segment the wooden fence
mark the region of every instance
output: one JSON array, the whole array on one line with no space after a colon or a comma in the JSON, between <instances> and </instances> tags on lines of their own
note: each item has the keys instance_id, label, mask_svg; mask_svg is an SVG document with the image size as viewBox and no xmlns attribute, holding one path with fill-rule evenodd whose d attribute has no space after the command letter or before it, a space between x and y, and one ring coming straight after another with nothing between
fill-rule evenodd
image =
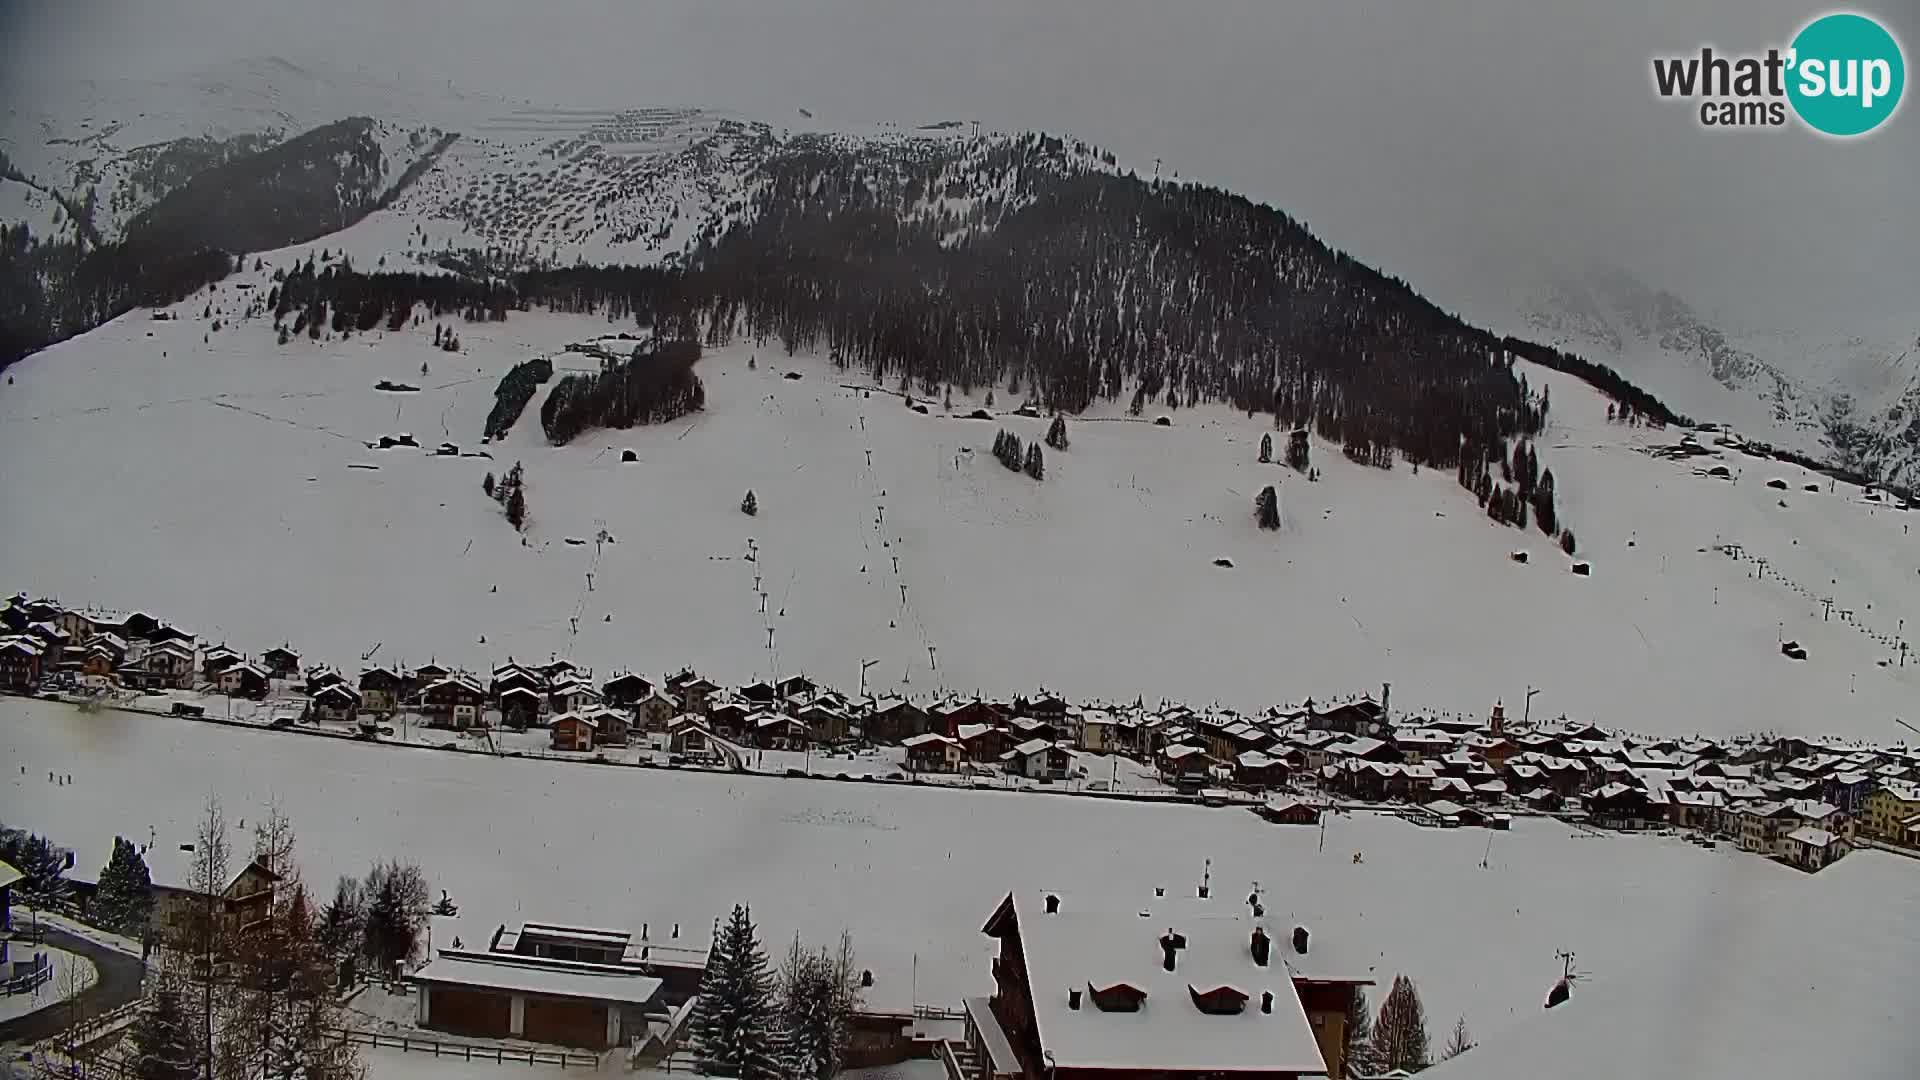
<instances>
[{"instance_id":1,"label":"wooden fence","mask_svg":"<svg viewBox=\"0 0 1920 1080\"><path fill-rule=\"evenodd\" d=\"M334 1031L344 1041L353 1045L399 1049L404 1052L425 1053L437 1058L442 1057L499 1064L521 1064L567 1068L598 1069L598 1056L560 1050L526 1049L443 1042L409 1035L396 1035L342 1028Z\"/></svg>"}]
</instances>

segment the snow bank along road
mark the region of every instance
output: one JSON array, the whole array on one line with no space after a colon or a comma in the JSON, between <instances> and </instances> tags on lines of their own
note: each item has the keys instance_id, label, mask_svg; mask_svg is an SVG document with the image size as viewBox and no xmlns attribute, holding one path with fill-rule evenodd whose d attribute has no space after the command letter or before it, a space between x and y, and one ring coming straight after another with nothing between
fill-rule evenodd
<instances>
[{"instance_id":1,"label":"snow bank along road","mask_svg":"<svg viewBox=\"0 0 1920 1080\"><path fill-rule=\"evenodd\" d=\"M293 738L17 699L0 700L0 759L26 765L26 774L0 775L0 818L72 845L83 868L104 864L114 835L155 836L162 846L191 839L193 819L209 793L218 793L236 825L276 800L296 824L305 876L319 888L379 857L416 859L477 923L539 918L636 928L642 923L705 927L732 902L749 901L769 943L798 932L818 941L851 929L880 1001L943 1003L990 990L990 945L978 928L1007 889L1051 889L1120 905L1155 888L1190 889L1211 857L1215 895L1235 904L1257 880L1275 918L1312 926L1316 939L1384 982L1400 971L1416 977L1438 1026L1463 1012L1480 1035L1536 1013L1560 969L1555 950L1572 949L1593 981L1631 980L1639 970L1692 964L1711 971L1722 952L1772 947L1744 929L1777 904L1810 904L1824 914L1817 932L1913 950L1920 923L1898 914L1920 906L1920 863L1865 850L1815 876L1735 853L1707 853L1679 839L1580 836L1554 821L1517 820L1512 833L1419 829L1383 815L1332 819L1322 853L1317 830L1270 826L1244 810L1217 810L762 778L727 779L654 770L594 769ZM36 780L54 769L74 775L69 787Z\"/></svg>"}]
</instances>

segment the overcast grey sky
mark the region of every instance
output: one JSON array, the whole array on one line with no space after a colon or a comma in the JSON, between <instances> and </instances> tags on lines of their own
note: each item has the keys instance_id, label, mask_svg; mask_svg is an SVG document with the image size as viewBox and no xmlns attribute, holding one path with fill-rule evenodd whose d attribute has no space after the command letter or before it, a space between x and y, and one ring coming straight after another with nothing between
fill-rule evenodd
<instances>
[{"instance_id":1,"label":"overcast grey sky","mask_svg":"<svg viewBox=\"0 0 1920 1080\"><path fill-rule=\"evenodd\" d=\"M737 108L779 125L802 107L845 120L977 119L990 128L1038 128L1101 143L1127 160L1225 186L1296 213L1327 240L1410 280L1437 299L1476 310L1529 282L1545 260L1571 265L1608 260L1732 319L1824 330L1857 318L1920 313L1920 107L1909 100L1889 125L1864 142L1830 143L1797 128L1729 134L1703 132L1688 105L1657 100L1650 90L1650 57L1696 51L1703 42L1742 52L1782 43L1821 7L1784 0L1684 0L1545 3L1541 0L1351 0L1312 4L1273 0L463 0L68 0L0 3L9 101L45 93L53 75L160 73L258 54L408 73L517 98L585 107L672 103ZM1886 0L1861 9L1895 27L1913 65L1920 37L1920 0Z\"/></svg>"}]
</instances>

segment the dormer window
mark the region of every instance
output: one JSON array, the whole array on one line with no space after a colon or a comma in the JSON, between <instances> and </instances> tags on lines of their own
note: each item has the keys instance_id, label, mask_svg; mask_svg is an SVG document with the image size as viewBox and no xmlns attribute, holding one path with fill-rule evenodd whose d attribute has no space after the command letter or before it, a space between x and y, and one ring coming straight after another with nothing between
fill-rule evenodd
<instances>
[{"instance_id":1,"label":"dormer window","mask_svg":"<svg viewBox=\"0 0 1920 1080\"><path fill-rule=\"evenodd\" d=\"M1220 986L1205 990L1189 985L1189 991L1196 1008L1207 1015L1236 1015L1242 1013L1249 999L1248 995L1231 986Z\"/></svg>"},{"instance_id":2,"label":"dormer window","mask_svg":"<svg viewBox=\"0 0 1920 1080\"><path fill-rule=\"evenodd\" d=\"M1147 995L1145 991L1127 983L1117 983L1102 987L1088 983L1088 991L1095 1007L1104 1012L1138 1012Z\"/></svg>"}]
</instances>

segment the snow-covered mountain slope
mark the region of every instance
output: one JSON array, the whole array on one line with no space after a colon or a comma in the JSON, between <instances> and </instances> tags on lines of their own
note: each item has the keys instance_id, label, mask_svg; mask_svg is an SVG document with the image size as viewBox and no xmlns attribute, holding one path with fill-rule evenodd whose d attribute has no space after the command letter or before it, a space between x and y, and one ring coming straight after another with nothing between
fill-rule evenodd
<instances>
[{"instance_id":1,"label":"snow-covered mountain slope","mask_svg":"<svg viewBox=\"0 0 1920 1080\"><path fill-rule=\"evenodd\" d=\"M1853 329L1840 336L1717 326L1672 292L1650 288L1624 269L1600 267L1546 273L1536 295L1522 298L1519 320L1528 336L1610 366L1696 420L1728 425L1748 438L1853 468L1893 483L1912 484L1920 441L1915 412L1920 409L1920 319L1907 316Z\"/></svg>"},{"instance_id":2,"label":"snow-covered mountain slope","mask_svg":"<svg viewBox=\"0 0 1920 1080\"><path fill-rule=\"evenodd\" d=\"M1536 368L1527 377L1552 391L1551 428L1536 444L1594 576L1578 577L1543 534L1495 527L1446 472L1364 468L1317 444L1318 484L1255 459L1268 422L1208 406L1179 410L1165 429L1107 408L1070 423L1071 449L1048 455L1044 483L1002 469L988 452L1000 427L1037 441L1047 421L1003 415L993 422L961 420L985 395L922 415L820 360L734 345L701 360L707 411L664 427L590 434L561 449L544 443L535 402L488 459L366 446L392 432L475 451L501 374L532 355L552 355L559 370L597 365L563 346L617 330L601 319L532 313L458 327L462 352L441 353L428 326L277 346L267 319L241 316L301 248L176 306L169 321L139 311L19 363L0 403L0 500L11 508L0 581L76 603L147 607L246 649L287 641L347 667L363 656L472 665L560 652L604 671L623 665L658 673L690 662L723 679L802 671L852 688L864 658L875 686L907 692L1056 690L1074 695L1256 705L1373 690L1390 680L1396 709L1482 710L1541 686L1534 709L1673 734L1765 730L1898 737L1889 724L1920 692L1920 665L1892 666L1903 616L1920 600L1920 542L1909 515L1798 469L1722 452L1735 482L1646 451L1679 435L1607 424L1605 401L1582 383ZM530 528L517 535L480 485L524 461ZM1277 535L1253 526L1251 500L1264 484L1279 485L1285 526ZM1804 664L1779 655L1783 634L1810 649ZM381 379L421 386L414 394L375 390ZM758 517L738 511L746 489L758 495Z\"/></svg>"},{"instance_id":3,"label":"snow-covered mountain slope","mask_svg":"<svg viewBox=\"0 0 1920 1080\"><path fill-rule=\"evenodd\" d=\"M0 127L0 148L21 174L92 209L92 222L101 241L117 240L135 217L199 174L312 129L355 116L372 118L383 161L381 182L370 194L383 195L431 142L430 132L457 130L457 123L507 107L502 102L446 90L425 90L399 81L304 68L276 58L243 60L187 76L162 80L93 80L46 89L37 108L10 109Z\"/></svg>"}]
</instances>

